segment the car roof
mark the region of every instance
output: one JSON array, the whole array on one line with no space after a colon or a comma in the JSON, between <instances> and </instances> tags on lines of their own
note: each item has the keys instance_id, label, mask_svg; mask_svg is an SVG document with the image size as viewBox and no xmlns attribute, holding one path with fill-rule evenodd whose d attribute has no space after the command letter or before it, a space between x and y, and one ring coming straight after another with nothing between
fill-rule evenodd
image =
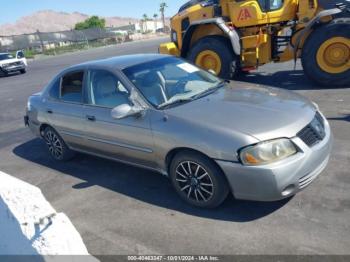
<instances>
[{"instance_id":1,"label":"car roof","mask_svg":"<svg viewBox=\"0 0 350 262\"><path fill-rule=\"evenodd\" d=\"M122 70L129 67L140 64L157 60L168 57L170 57L169 55L153 54L138 54L134 55L127 55L108 58L106 59L91 61L76 65L69 68L66 70L72 70L88 66L92 66L101 67L112 69L117 69Z\"/></svg>"}]
</instances>

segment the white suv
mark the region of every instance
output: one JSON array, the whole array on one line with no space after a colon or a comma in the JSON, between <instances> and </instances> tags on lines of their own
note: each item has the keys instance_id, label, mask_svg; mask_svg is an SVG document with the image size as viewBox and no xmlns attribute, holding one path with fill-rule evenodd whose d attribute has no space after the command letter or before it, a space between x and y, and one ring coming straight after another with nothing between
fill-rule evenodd
<instances>
[{"instance_id":1,"label":"white suv","mask_svg":"<svg viewBox=\"0 0 350 262\"><path fill-rule=\"evenodd\" d=\"M17 51L16 53L16 57L8 53L0 53L0 75L4 75L6 76L10 73L15 72L19 72L23 74L26 73L27 61L24 55L23 51Z\"/></svg>"}]
</instances>

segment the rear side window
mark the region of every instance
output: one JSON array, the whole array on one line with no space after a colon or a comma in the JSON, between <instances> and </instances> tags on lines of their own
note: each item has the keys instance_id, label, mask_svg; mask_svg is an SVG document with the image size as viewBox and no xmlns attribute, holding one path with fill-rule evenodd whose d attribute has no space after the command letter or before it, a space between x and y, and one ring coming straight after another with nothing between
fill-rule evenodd
<instances>
[{"instance_id":1,"label":"rear side window","mask_svg":"<svg viewBox=\"0 0 350 262\"><path fill-rule=\"evenodd\" d=\"M62 79L61 90L60 96L61 100L68 102L81 103L82 103L83 99L83 86L84 72L82 71L78 71L80 72L76 72L65 75Z\"/></svg>"}]
</instances>

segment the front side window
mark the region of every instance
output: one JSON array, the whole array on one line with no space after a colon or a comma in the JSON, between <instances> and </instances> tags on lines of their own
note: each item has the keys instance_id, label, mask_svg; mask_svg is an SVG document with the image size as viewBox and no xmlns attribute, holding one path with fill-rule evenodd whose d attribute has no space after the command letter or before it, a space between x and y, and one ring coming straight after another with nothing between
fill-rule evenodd
<instances>
[{"instance_id":1,"label":"front side window","mask_svg":"<svg viewBox=\"0 0 350 262\"><path fill-rule=\"evenodd\" d=\"M61 86L60 99L66 102L81 103L83 102L83 94L82 96L83 90L83 84L84 74L83 70L78 72L70 73L62 77Z\"/></svg>"},{"instance_id":2,"label":"front side window","mask_svg":"<svg viewBox=\"0 0 350 262\"><path fill-rule=\"evenodd\" d=\"M259 5L262 11L265 11L263 12L267 11L268 7L267 6L267 1L271 1L269 0L258 0Z\"/></svg>"},{"instance_id":3,"label":"front side window","mask_svg":"<svg viewBox=\"0 0 350 262\"><path fill-rule=\"evenodd\" d=\"M269 7L270 11L277 10L281 8L282 8L284 0L270 0L270 5Z\"/></svg>"},{"instance_id":4,"label":"front side window","mask_svg":"<svg viewBox=\"0 0 350 262\"><path fill-rule=\"evenodd\" d=\"M180 59L172 57L164 58L138 65L130 67L124 70L125 75L129 78L148 101L150 103L157 108L161 108L175 103L181 101L189 101L194 99L200 95L205 93L216 87L222 83L220 79L213 75L195 66Z\"/></svg>"},{"instance_id":5,"label":"front side window","mask_svg":"<svg viewBox=\"0 0 350 262\"><path fill-rule=\"evenodd\" d=\"M258 2L262 10L262 11L266 12L267 11L272 11L280 9L283 7L284 0L258 0Z\"/></svg>"},{"instance_id":6,"label":"front side window","mask_svg":"<svg viewBox=\"0 0 350 262\"><path fill-rule=\"evenodd\" d=\"M113 108L123 104L129 104L129 92L118 78L113 73L103 70L91 70L89 73L87 88L88 90L87 94L88 98L88 104L93 105L111 108Z\"/></svg>"}]
</instances>

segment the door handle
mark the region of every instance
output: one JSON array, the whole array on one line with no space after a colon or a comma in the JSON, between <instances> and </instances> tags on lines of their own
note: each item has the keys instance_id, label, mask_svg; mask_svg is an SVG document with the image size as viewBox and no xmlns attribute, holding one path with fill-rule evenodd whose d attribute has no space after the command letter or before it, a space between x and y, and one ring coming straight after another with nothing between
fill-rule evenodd
<instances>
[{"instance_id":1,"label":"door handle","mask_svg":"<svg viewBox=\"0 0 350 262\"><path fill-rule=\"evenodd\" d=\"M51 109L47 109L46 112L49 114L53 114L53 111Z\"/></svg>"},{"instance_id":2,"label":"door handle","mask_svg":"<svg viewBox=\"0 0 350 262\"><path fill-rule=\"evenodd\" d=\"M96 120L95 116L88 115L87 114L86 119L93 122L96 121Z\"/></svg>"}]
</instances>

